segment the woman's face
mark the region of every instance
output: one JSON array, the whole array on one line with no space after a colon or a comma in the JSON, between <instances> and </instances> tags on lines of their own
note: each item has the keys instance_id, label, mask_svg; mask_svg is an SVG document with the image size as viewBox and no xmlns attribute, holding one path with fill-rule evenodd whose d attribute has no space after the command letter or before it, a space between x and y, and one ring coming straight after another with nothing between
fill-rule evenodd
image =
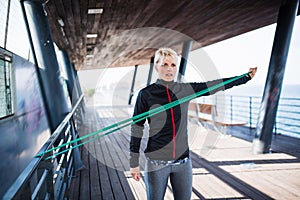
<instances>
[{"instance_id":1,"label":"woman's face","mask_svg":"<svg viewBox=\"0 0 300 200\"><path fill-rule=\"evenodd\" d=\"M174 58L173 58L169 56L163 59L161 63L157 63L155 66L155 68L158 73L159 78L165 81L169 82L174 80L176 75L177 69L177 64Z\"/></svg>"}]
</instances>

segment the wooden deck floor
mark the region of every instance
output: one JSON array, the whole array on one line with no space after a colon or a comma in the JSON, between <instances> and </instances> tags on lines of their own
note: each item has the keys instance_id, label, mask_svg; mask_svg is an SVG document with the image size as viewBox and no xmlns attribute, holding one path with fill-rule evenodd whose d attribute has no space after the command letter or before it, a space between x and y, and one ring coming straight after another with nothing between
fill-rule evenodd
<instances>
[{"instance_id":1,"label":"wooden deck floor","mask_svg":"<svg viewBox=\"0 0 300 200\"><path fill-rule=\"evenodd\" d=\"M225 136L213 131L209 131L206 129L191 122L189 128L189 139L192 152L191 154L193 166L193 190L192 199L299 199L300 197L300 140L282 136L276 136L273 141L272 148L274 153L259 155L253 155L251 149L252 148L251 139L253 136L253 131L243 128L228 130L237 137L229 136ZM83 162L85 165L85 169L78 171L73 179L70 190L70 199L80 199L84 200L91 199L146 199L144 180L137 182L132 179L129 172L129 154L128 149L129 145L130 131L129 127L127 127L107 136L103 137L85 145L81 149ZM87 134L119 121L128 117L128 108L119 106L113 110L109 107L90 107L87 111L87 115L85 123L80 132L80 136ZM173 199L171 186L169 184L166 194L165 199ZM145 161L143 156L141 160L141 166Z\"/></svg>"}]
</instances>

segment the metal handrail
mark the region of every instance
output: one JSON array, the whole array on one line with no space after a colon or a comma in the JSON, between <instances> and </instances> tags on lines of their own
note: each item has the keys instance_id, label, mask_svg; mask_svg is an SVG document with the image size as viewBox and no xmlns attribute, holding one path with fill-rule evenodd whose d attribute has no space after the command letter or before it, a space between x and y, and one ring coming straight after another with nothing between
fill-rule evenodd
<instances>
[{"instance_id":1,"label":"metal handrail","mask_svg":"<svg viewBox=\"0 0 300 200\"><path fill-rule=\"evenodd\" d=\"M61 164L73 165L72 167L68 166L62 166L66 169L70 169L68 176L72 178L72 174L74 171L74 161L71 157L70 160L66 160L68 156L61 156L53 159L45 160L48 156L51 156L51 152L44 154L42 153L52 148L52 146L59 146L54 143L61 143L57 140L69 140L77 136L71 131L76 131L75 124L80 123L73 119L74 116L78 111L83 100L83 95L81 95L71 112L67 115L47 141L41 148L37 154L43 154L39 157L34 157L24 170L21 173L16 180L6 192L2 199L57 199L60 194L55 194L55 177L59 171L57 171L57 166L61 167ZM37 183L31 184L35 176L39 177L34 179L40 180ZM73 128L65 128L70 125ZM59 160L59 164L57 165L57 160ZM67 136L63 134L68 133ZM66 158L64 161L61 159ZM42 186L46 183L45 187ZM84 113L80 113L81 116ZM61 187L64 187L63 183ZM62 149L61 147L58 151ZM61 191L62 193L66 192ZM65 174L61 176L65 176Z\"/></svg>"},{"instance_id":2,"label":"metal handrail","mask_svg":"<svg viewBox=\"0 0 300 200\"><path fill-rule=\"evenodd\" d=\"M226 118L236 121L246 121L246 126L249 126L249 128L255 128L258 118L261 100L261 97L255 96L237 96L226 96L225 100L221 101L217 99L217 96L215 97L216 99L206 100L210 97L202 97L202 102L213 101L217 102L219 108L224 109L223 112L226 113ZM279 129L281 133L286 134L291 133L300 135L300 130L299 126L294 122L300 122L300 98L294 98L288 97L290 98L281 97L279 103L274 127L275 129L275 134ZM217 112L222 112L221 110ZM286 115L289 114L289 116ZM284 120L284 122L281 121Z\"/></svg>"}]
</instances>

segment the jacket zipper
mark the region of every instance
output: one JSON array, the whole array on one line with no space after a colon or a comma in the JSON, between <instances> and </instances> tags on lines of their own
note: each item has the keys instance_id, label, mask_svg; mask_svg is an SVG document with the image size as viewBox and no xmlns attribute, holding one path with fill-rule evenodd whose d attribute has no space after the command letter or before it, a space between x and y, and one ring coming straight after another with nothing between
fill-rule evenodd
<instances>
[{"instance_id":1,"label":"jacket zipper","mask_svg":"<svg viewBox=\"0 0 300 200\"><path fill-rule=\"evenodd\" d=\"M176 157L176 128L175 119L174 112L173 108L170 108L171 117L172 123L172 136L173 148L173 152L172 156L174 160ZM168 87L168 84L166 84L166 91L168 98L169 103L171 102L171 98Z\"/></svg>"}]
</instances>

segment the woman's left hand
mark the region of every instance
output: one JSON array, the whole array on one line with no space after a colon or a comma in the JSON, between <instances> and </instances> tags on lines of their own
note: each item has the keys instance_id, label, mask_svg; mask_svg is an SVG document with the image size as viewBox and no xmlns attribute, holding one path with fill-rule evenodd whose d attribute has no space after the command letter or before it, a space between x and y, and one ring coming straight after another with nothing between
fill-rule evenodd
<instances>
[{"instance_id":1,"label":"woman's left hand","mask_svg":"<svg viewBox=\"0 0 300 200\"><path fill-rule=\"evenodd\" d=\"M253 68L250 68L249 71L250 73L249 74L252 79L255 75L257 71L257 67Z\"/></svg>"}]
</instances>

